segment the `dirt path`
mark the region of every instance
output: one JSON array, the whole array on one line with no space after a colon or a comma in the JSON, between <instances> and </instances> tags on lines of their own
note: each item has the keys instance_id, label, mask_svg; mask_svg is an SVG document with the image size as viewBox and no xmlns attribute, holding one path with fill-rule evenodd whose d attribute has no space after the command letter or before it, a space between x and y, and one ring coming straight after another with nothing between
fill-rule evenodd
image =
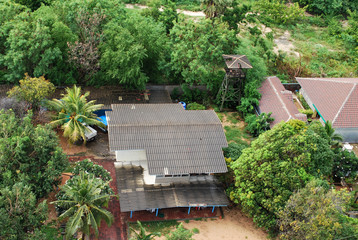
<instances>
[{"instance_id":1,"label":"dirt path","mask_svg":"<svg viewBox=\"0 0 358 240\"><path fill-rule=\"evenodd\" d=\"M198 228L200 234L196 234L192 237L196 240L215 240L219 239L236 240L263 240L268 238L268 234L261 229L255 227L252 219L247 217L241 213L240 209L236 208L231 209L223 208L224 214L224 219L207 219L199 221L195 221L193 220L188 223L183 222L183 226L188 229Z\"/></svg>"},{"instance_id":2,"label":"dirt path","mask_svg":"<svg viewBox=\"0 0 358 240\"><path fill-rule=\"evenodd\" d=\"M188 16L195 17L205 17L205 14L201 11L197 12L189 11L185 10L177 9L177 12ZM148 6L136 4L125 4L126 8L133 9L137 8L141 9L145 9L149 7ZM161 11L163 11L163 8L158 9Z\"/></svg>"}]
</instances>

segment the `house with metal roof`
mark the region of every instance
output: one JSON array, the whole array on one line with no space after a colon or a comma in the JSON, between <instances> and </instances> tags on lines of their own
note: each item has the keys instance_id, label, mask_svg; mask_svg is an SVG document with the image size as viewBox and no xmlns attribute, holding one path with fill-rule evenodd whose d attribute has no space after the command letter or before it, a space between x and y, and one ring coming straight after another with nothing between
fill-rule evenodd
<instances>
[{"instance_id":1,"label":"house with metal roof","mask_svg":"<svg viewBox=\"0 0 358 240\"><path fill-rule=\"evenodd\" d=\"M316 110L320 117L320 121L323 123L330 120L337 133L343 136L344 141L352 143L358 143L358 86L357 88L358 78L295 78L301 86L300 91L312 110Z\"/></svg>"},{"instance_id":2,"label":"house with metal roof","mask_svg":"<svg viewBox=\"0 0 358 240\"><path fill-rule=\"evenodd\" d=\"M187 111L179 104L114 104L111 112L106 112L108 124L109 144L110 150L116 154L116 164L117 185L119 190L121 212L128 212L147 210L155 210L158 214L158 209L180 207L187 207L190 214L190 207L209 207L226 206L228 201L223 189L212 174L228 172L223 154L222 148L227 146L226 138L220 121L214 111L208 110Z\"/></svg>"},{"instance_id":3,"label":"house with metal roof","mask_svg":"<svg viewBox=\"0 0 358 240\"><path fill-rule=\"evenodd\" d=\"M294 96L292 92L285 89L279 78L275 76L267 77L263 82L259 90L261 94L261 99L259 100L259 104L258 113L267 113L272 112L271 116L275 120L270 124L271 128L278 123L282 121L287 121L291 119L296 119L304 121L308 121L306 115L299 112L293 101Z\"/></svg>"}]
</instances>

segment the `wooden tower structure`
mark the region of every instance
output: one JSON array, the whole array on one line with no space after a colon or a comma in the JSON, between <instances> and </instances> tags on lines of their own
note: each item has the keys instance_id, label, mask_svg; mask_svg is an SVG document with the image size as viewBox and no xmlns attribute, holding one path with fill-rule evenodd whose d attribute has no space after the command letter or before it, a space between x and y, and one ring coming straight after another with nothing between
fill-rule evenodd
<instances>
[{"instance_id":1,"label":"wooden tower structure","mask_svg":"<svg viewBox=\"0 0 358 240\"><path fill-rule=\"evenodd\" d=\"M242 69L248 69L252 68L252 66L246 55L226 55L222 55L226 65L225 70L226 73L217 96L221 101L220 111L221 111L225 102L235 102L239 103L241 98L244 85L245 77L245 73Z\"/></svg>"}]
</instances>

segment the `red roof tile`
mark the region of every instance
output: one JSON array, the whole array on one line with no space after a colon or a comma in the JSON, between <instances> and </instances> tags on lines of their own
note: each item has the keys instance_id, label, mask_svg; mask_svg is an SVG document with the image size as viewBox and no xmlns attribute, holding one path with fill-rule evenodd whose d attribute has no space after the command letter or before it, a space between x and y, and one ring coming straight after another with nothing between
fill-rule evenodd
<instances>
[{"instance_id":1,"label":"red roof tile","mask_svg":"<svg viewBox=\"0 0 358 240\"><path fill-rule=\"evenodd\" d=\"M300 114L298 110L294 104L292 99L292 91L289 95L289 91L285 89L281 82L279 78L275 77L268 77L262 84L261 88L259 90L262 96L259 102L259 106L261 111L267 113L272 112L272 116L275 120L271 123L271 127L278 123L282 121L287 121L290 119L299 119L305 121L307 116Z\"/></svg>"},{"instance_id":2,"label":"red roof tile","mask_svg":"<svg viewBox=\"0 0 358 240\"><path fill-rule=\"evenodd\" d=\"M300 85L307 95L309 99L316 107L324 119L332 122L333 127L338 128L358 127L358 90L357 86L358 82L358 78L296 78Z\"/></svg>"}]
</instances>

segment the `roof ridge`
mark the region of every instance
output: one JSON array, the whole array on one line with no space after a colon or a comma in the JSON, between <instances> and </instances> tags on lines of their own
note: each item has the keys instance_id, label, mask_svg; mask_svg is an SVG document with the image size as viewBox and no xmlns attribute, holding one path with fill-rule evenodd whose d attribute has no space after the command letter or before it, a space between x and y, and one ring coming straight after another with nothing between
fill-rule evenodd
<instances>
[{"instance_id":1,"label":"roof ridge","mask_svg":"<svg viewBox=\"0 0 358 240\"><path fill-rule=\"evenodd\" d=\"M296 81L301 80L305 80L320 81L329 82L342 83L355 84L357 84L350 81L335 81L338 79L357 79L358 82L358 78L306 78L296 77Z\"/></svg>"},{"instance_id":2,"label":"roof ridge","mask_svg":"<svg viewBox=\"0 0 358 240\"><path fill-rule=\"evenodd\" d=\"M340 108L332 121L332 126L336 120L343 109L347 102L350 98L357 85L356 82L354 85L347 96L344 102Z\"/></svg>"},{"instance_id":3,"label":"roof ridge","mask_svg":"<svg viewBox=\"0 0 358 240\"><path fill-rule=\"evenodd\" d=\"M275 93L278 97L280 101L283 106L284 110L285 110L289 117L287 120L289 120L293 117L292 116L287 108L286 104L285 103L282 99L280 95L275 87L271 81L271 78L276 78L280 80L277 76L274 76L266 78L270 81L269 82Z\"/></svg>"}]
</instances>

